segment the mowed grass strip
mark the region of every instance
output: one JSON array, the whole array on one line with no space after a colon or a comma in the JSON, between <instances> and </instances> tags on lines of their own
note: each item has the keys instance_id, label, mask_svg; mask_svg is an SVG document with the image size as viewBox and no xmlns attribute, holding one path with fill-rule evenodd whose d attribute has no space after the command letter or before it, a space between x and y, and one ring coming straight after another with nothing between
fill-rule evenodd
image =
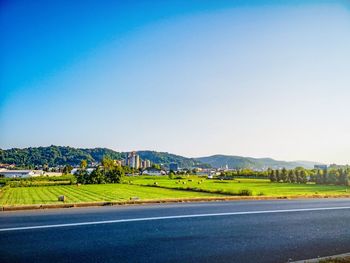
<instances>
[{"instance_id":1,"label":"mowed grass strip","mask_svg":"<svg viewBox=\"0 0 350 263\"><path fill-rule=\"evenodd\" d=\"M62 203L57 200L59 195L65 195L67 199L66 203L96 202L101 201L123 201L130 200L131 197L137 197L142 200L184 198L207 197L221 196L217 194L200 193L189 191L183 191L167 189L146 187L137 185L115 184L105 184L103 185L82 185L78 187L74 185L52 186L28 187L24 187L10 188L1 193L0 198L0 205L18 205L41 204L49 204Z\"/></svg>"},{"instance_id":2,"label":"mowed grass strip","mask_svg":"<svg viewBox=\"0 0 350 263\"><path fill-rule=\"evenodd\" d=\"M219 190L228 193L237 193L242 190L248 190L252 191L252 194L256 196L262 194L266 196L293 196L324 195L350 195L350 187L348 186L325 185L307 184L276 183L272 183L266 179L254 179L238 178L234 180L221 180L201 178L195 176L182 179L169 179L166 177L146 176L148 177L133 177L126 181L139 185L154 185L156 182L158 186L162 187L182 189L193 188L201 189L211 191L215 191Z\"/></svg>"}]
</instances>

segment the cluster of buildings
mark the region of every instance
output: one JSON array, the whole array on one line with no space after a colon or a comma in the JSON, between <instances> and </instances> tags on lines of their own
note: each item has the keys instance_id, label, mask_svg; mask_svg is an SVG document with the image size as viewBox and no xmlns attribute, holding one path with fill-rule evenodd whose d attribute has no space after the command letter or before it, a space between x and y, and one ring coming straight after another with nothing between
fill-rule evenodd
<instances>
[{"instance_id":1,"label":"cluster of buildings","mask_svg":"<svg viewBox=\"0 0 350 263\"><path fill-rule=\"evenodd\" d=\"M125 159L121 161L121 165L128 166L135 169L143 169L143 170L151 167L151 163L150 160L141 160L140 156L138 155L136 151L129 152Z\"/></svg>"},{"instance_id":2,"label":"cluster of buildings","mask_svg":"<svg viewBox=\"0 0 350 263\"><path fill-rule=\"evenodd\" d=\"M41 170L9 170L4 168L0 168L0 175L4 176L6 178L24 178L40 176L45 175L43 174L50 176L50 174L48 174Z\"/></svg>"},{"instance_id":3,"label":"cluster of buildings","mask_svg":"<svg viewBox=\"0 0 350 263\"><path fill-rule=\"evenodd\" d=\"M178 164L174 162L167 165L161 165L163 164L153 166L150 160L142 160L139 155L135 150L126 154L125 159L119 160L114 160L114 165L127 166L136 170L140 170L140 174L149 175L165 175L171 173L178 173L182 174L188 172L188 169L181 169ZM14 165L0 164L0 177L3 176L9 178L24 178L38 176L57 176L62 175L63 165L55 167L38 167L32 170L15 170L16 168ZM195 170L200 174L208 174L212 175L216 173L214 173L213 169L206 169L196 168ZM99 163L95 163L88 166L90 167L86 169L89 174L94 170L95 170ZM75 174L80 168L77 166L70 171L71 174Z\"/></svg>"}]
</instances>

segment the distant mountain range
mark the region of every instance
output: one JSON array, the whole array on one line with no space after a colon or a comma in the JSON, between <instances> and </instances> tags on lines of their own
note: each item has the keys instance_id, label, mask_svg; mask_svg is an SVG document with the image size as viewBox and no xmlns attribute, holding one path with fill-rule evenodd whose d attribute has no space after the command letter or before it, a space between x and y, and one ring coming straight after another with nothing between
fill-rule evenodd
<instances>
[{"instance_id":1,"label":"distant mountain range","mask_svg":"<svg viewBox=\"0 0 350 263\"><path fill-rule=\"evenodd\" d=\"M89 149L68 147L64 146L52 146L46 147L33 147L21 149L15 148L4 150L0 150L0 163L15 164L18 166L31 166L46 165L53 166L70 164L74 166L80 164L81 160L86 159L89 163L96 162L100 162L105 155L113 159L124 159L127 153L114 151L106 148L95 148ZM149 160L153 163L167 166L171 163L177 163L181 168L198 167L206 168L208 167L219 168L227 166L231 169L240 168L260 169L275 168L294 168L300 166L307 168L313 168L314 164L320 164L315 162L301 161L290 162L284 161L279 161L269 158L257 158L223 155L215 155L206 157L190 158L165 152L147 151L137 151L141 159L145 160Z\"/></svg>"},{"instance_id":2,"label":"distant mountain range","mask_svg":"<svg viewBox=\"0 0 350 263\"><path fill-rule=\"evenodd\" d=\"M258 169L264 169L271 168L276 169L285 167L287 169L291 169L296 167L313 168L315 164L321 164L316 162L304 161L295 161L291 162L275 160L271 158L257 158L236 156L224 155L214 155L212 156L195 158L199 161L208 164L211 166L216 168L227 167L231 169L243 168Z\"/></svg>"}]
</instances>

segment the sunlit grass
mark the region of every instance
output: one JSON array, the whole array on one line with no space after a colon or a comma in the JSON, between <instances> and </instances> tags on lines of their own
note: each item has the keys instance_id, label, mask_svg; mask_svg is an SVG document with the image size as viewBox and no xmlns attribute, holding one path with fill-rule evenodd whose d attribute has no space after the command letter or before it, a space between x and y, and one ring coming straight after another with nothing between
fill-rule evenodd
<instances>
[{"instance_id":1,"label":"sunlit grass","mask_svg":"<svg viewBox=\"0 0 350 263\"><path fill-rule=\"evenodd\" d=\"M191 176L180 179L170 179L166 176L136 176L134 177L125 177L122 184L81 185L63 185L28 187L20 187L8 188L0 193L0 205L18 205L41 204L51 204L60 203L57 199L59 195L65 195L67 199L67 203L73 203L107 201L126 201L133 197L137 197L142 200L183 198L208 197L236 195L243 190L247 190L251 191L253 196L302 196L327 195L350 195L350 187L342 186L306 184L271 183L268 179L240 179L230 180L208 179L204 177Z\"/></svg>"},{"instance_id":2,"label":"sunlit grass","mask_svg":"<svg viewBox=\"0 0 350 263\"><path fill-rule=\"evenodd\" d=\"M131 181L132 184L143 185L153 185L156 181L158 186L173 188L194 188L206 190L218 190L235 193L241 190L245 190L247 189L252 191L253 195L277 196L320 195L329 195L350 194L350 187L344 186L327 185L305 184L277 183L272 183L266 179L249 179L241 178L233 180L220 180L201 178L192 176L181 179L169 179L166 177L151 177L133 177L128 179L127 182Z\"/></svg>"},{"instance_id":3,"label":"sunlit grass","mask_svg":"<svg viewBox=\"0 0 350 263\"><path fill-rule=\"evenodd\" d=\"M71 185L53 186L31 187L19 187L6 189L0 196L0 205L18 205L41 204L46 204L61 203L57 200L59 195L65 195L67 199L67 203L94 202L103 201L124 201L128 200L132 197L137 197L143 200L182 198L205 197L219 196L208 193L200 193L189 191L182 191L167 189L153 188L135 185L117 184L105 184L101 185L83 185L79 186Z\"/></svg>"}]
</instances>

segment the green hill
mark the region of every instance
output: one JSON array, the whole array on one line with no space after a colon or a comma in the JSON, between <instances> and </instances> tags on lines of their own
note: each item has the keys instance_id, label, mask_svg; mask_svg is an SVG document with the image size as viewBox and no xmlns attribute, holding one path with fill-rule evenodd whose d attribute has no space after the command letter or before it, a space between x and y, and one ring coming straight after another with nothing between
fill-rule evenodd
<instances>
[{"instance_id":1,"label":"green hill","mask_svg":"<svg viewBox=\"0 0 350 263\"><path fill-rule=\"evenodd\" d=\"M15 164L24 167L24 166L31 167L42 165L55 166L68 164L74 166L79 165L82 160L86 160L90 163L95 162L100 162L104 156L108 156L113 159L124 159L127 154L126 152L118 152L105 148L95 148L89 149L60 146L55 146L54 145L47 147L33 147L21 149L17 148L14 148L6 150L0 150L0 163ZM207 165L201 163L201 162L191 158L188 158L164 152L148 151L137 151L141 159L145 160L149 160L153 163L167 166L171 163L176 163L183 168L187 168L196 166L199 167L206 167Z\"/></svg>"},{"instance_id":2,"label":"green hill","mask_svg":"<svg viewBox=\"0 0 350 263\"><path fill-rule=\"evenodd\" d=\"M21 149L17 148L14 148L6 150L0 150L0 163L15 164L18 166L26 166L28 167L33 166L44 165L53 166L70 164L71 165L79 165L82 159L86 159L89 163L94 162L100 162L104 156L108 156L114 159L122 159L122 154L106 148L101 148L85 149L61 146L52 146L46 147L33 147Z\"/></svg>"},{"instance_id":3,"label":"green hill","mask_svg":"<svg viewBox=\"0 0 350 263\"><path fill-rule=\"evenodd\" d=\"M200 167L205 168L209 167L209 165L205 164L204 163L193 158L189 158L169 153L165 152L147 151L138 151L138 155L139 154L141 159L147 159L151 161L153 163L159 164L163 164L167 166L171 163L176 163L182 168Z\"/></svg>"}]
</instances>

